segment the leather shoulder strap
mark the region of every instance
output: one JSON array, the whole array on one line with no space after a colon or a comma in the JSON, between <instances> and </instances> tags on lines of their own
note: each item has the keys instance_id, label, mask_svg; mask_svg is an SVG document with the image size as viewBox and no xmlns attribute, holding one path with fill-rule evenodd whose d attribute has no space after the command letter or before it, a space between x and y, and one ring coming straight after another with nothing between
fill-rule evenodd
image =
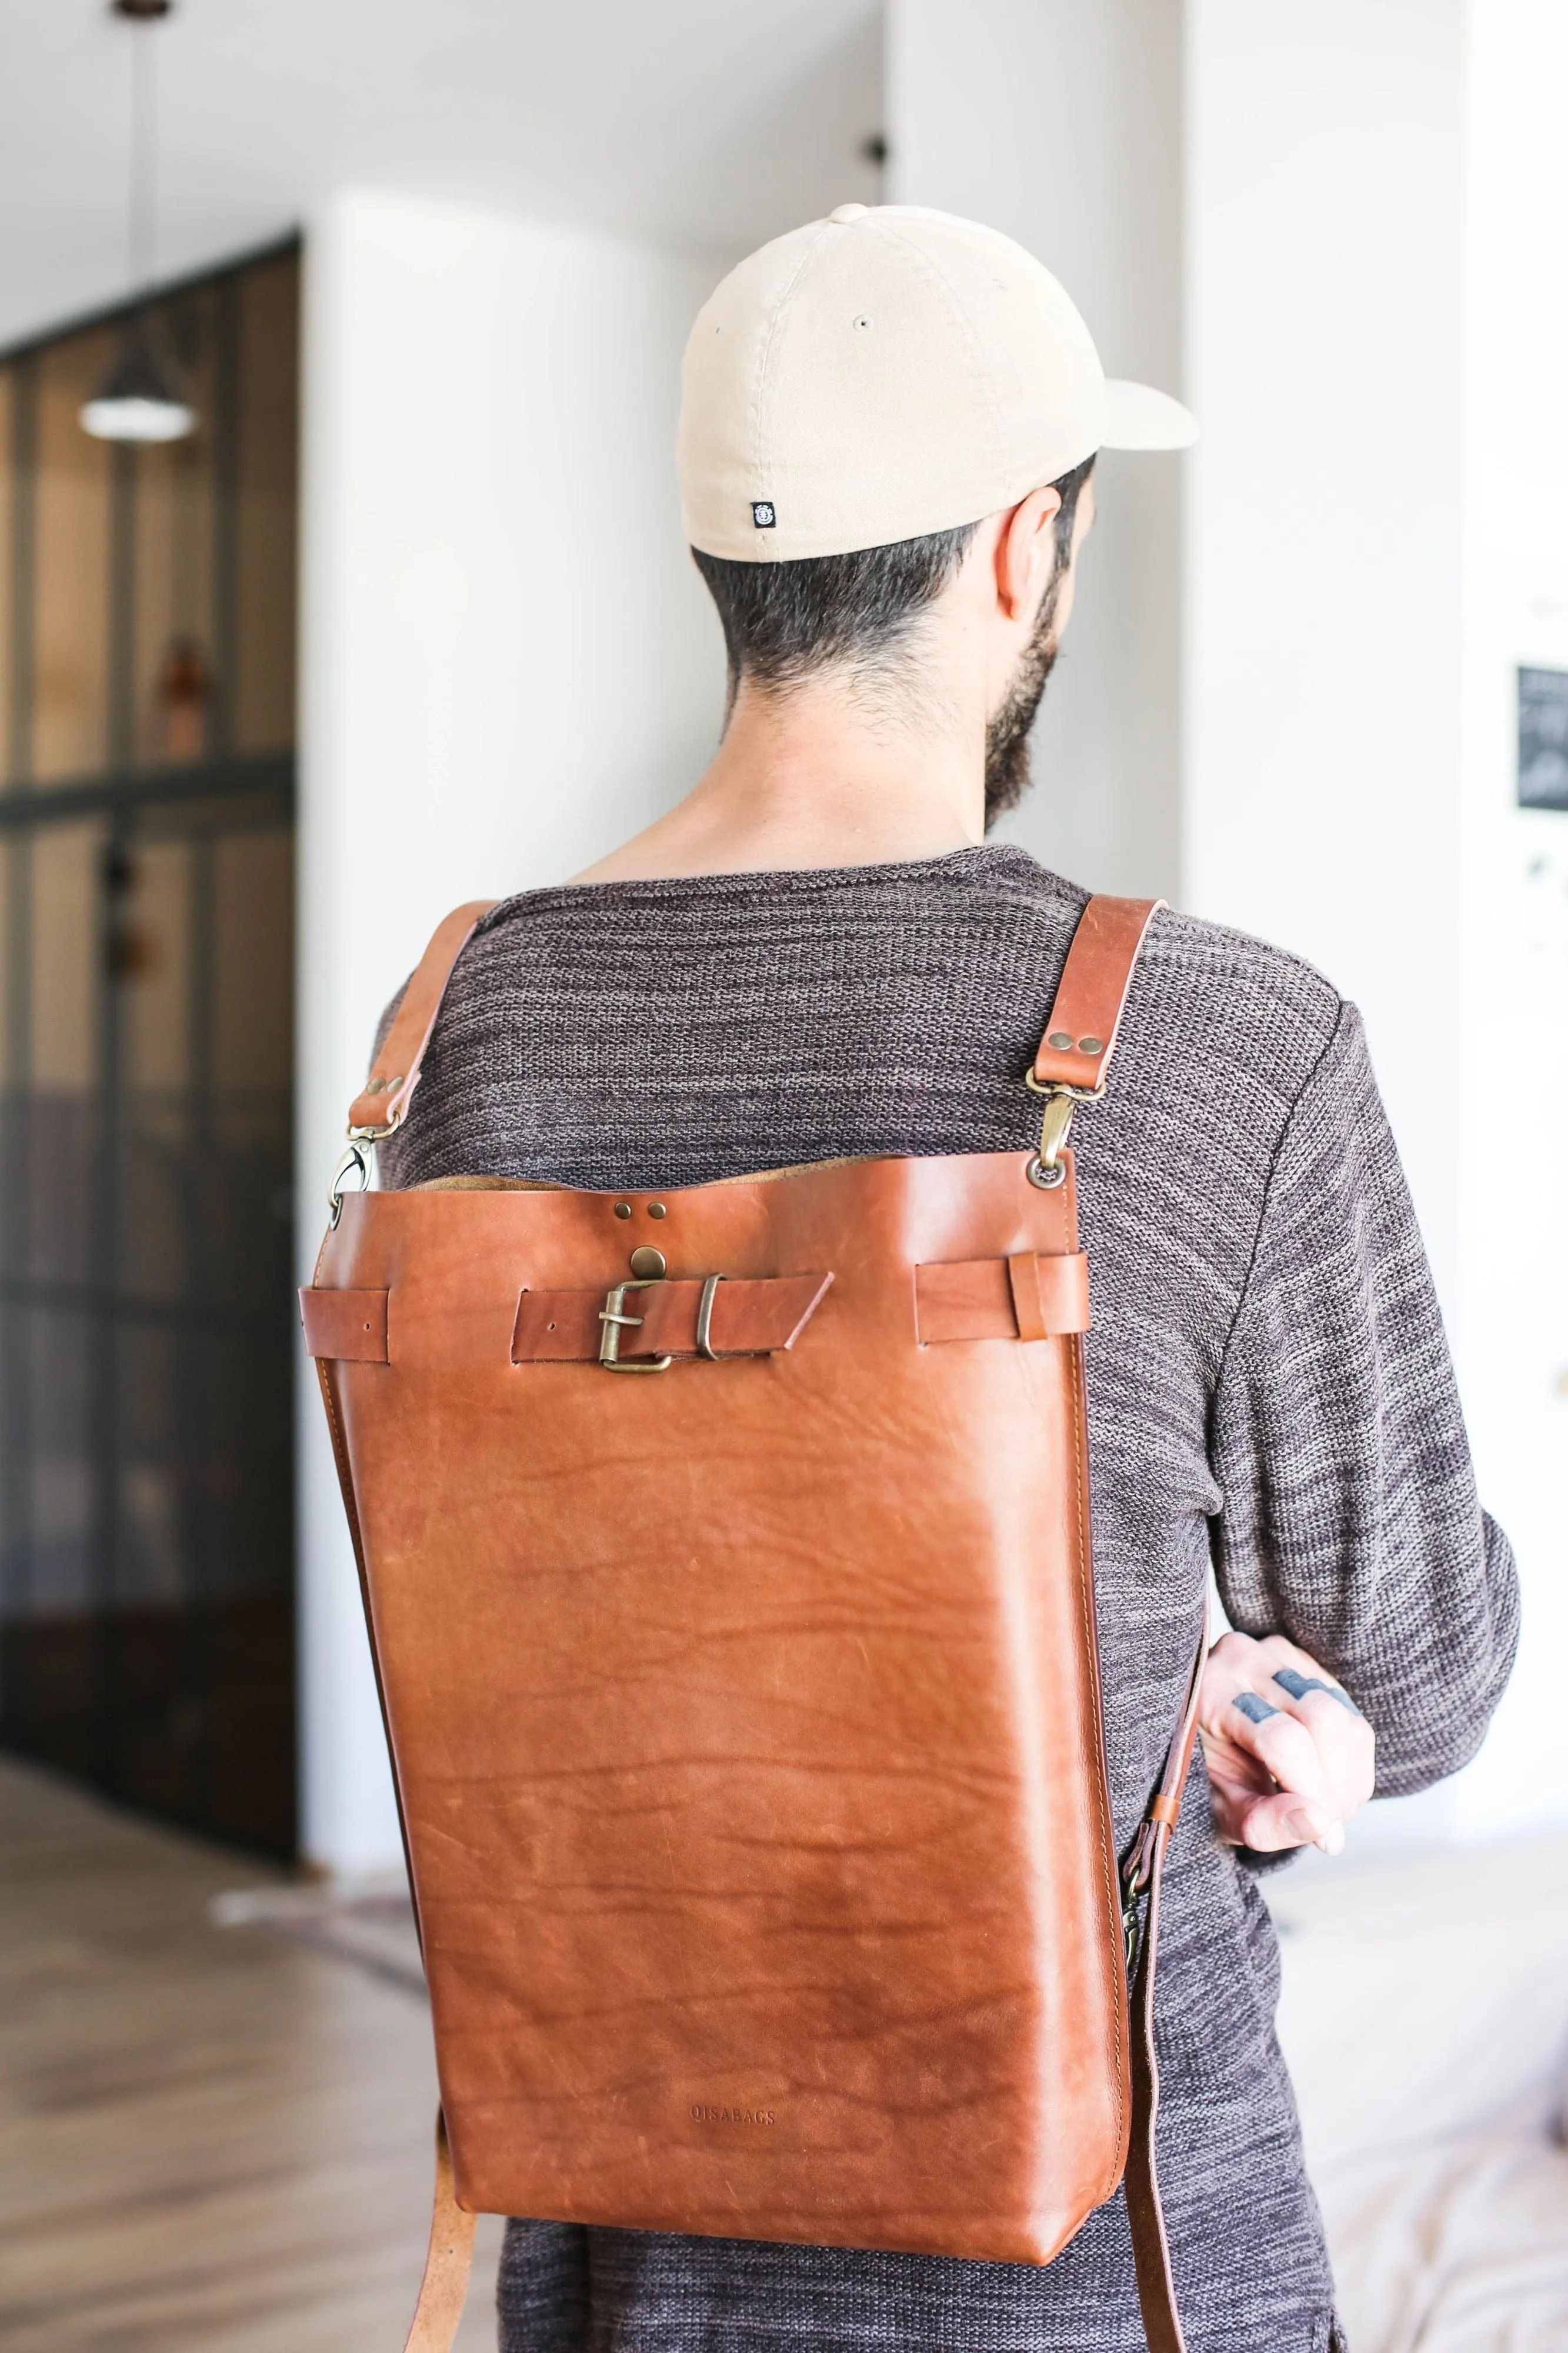
<instances>
[{"instance_id":1,"label":"leather shoulder strap","mask_svg":"<svg viewBox=\"0 0 1568 2353\"><path fill-rule=\"evenodd\" d=\"M401 1004L365 1086L351 1105L347 1127L352 1141L374 1142L389 1134L405 1118L453 967L479 923L498 902L469 902L450 913L437 929L407 986Z\"/></svg>"},{"instance_id":2,"label":"leather shoulder strap","mask_svg":"<svg viewBox=\"0 0 1568 2353\"><path fill-rule=\"evenodd\" d=\"M1154 913L1165 902L1097 895L1088 901L1071 944L1046 1032L1037 1050L1029 1080L1037 1092L1060 1088L1096 1094L1102 1089L1135 965Z\"/></svg>"},{"instance_id":3,"label":"leather shoulder strap","mask_svg":"<svg viewBox=\"0 0 1568 2353\"><path fill-rule=\"evenodd\" d=\"M1209 1632L1206 1598L1202 1629L1179 1719L1159 1780L1123 1868L1123 1920L1131 1947L1136 1936L1138 1906L1144 1905L1144 1919L1131 1982L1132 2116L1124 2188L1143 2327L1150 2353L1185 2353L1158 2179L1156 2154L1159 2079L1155 2035L1155 1980L1163 1864L1176 1822L1198 1730L1198 1710Z\"/></svg>"}]
</instances>

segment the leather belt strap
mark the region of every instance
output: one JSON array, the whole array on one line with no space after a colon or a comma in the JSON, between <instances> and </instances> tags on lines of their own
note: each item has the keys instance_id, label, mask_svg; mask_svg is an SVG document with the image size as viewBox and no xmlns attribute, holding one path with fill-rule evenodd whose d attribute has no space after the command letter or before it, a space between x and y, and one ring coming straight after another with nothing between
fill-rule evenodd
<instances>
[{"instance_id":1,"label":"leather belt strap","mask_svg":"<svg viewBox=\"0 0 1568 2353\"><path fill-rule=\"evenodd\" d=\"M617 1356L623 1361L658 1356L723 1358L789 1350L816 1309L834 1280L830 1272L731 1280L671 1279L624 1285ZM599 1359L606 1328L604 1319L612 1292L603 1289L524 1290L520 1295L511 1344L511 1360L516 1364Z\"/></svg>"},{"instance_id":2,"label":"leather belt strap","mask_svg":"<svg viewBox=\"0 0 1568 2353\"><path fill-rule=\"evenodd\" d=\"M389 1134L405 1116L452 969L479 923L498 902L469 902L445 918L431 939L405 988L399 1008L365 1085L349 1109L348 1133L354 1140L374 1141Z\"/></svg>"},{"instance_id":3,"label":"leather belt strap","mask_svg":"<svg viewBox=\"0 0 1568 2353\"><path fill-rule=\"evenodd\" d=\"M1097 895L1089 900L1071 942L1045 1035L1039 1043L1030 1076L1037 1090L1059 1086L1089 1093L1100 1092L1119 1032L1123 1008L1136 962L1152 917L1165 902Z\"/></svg>"},{"instance_id":4,"label":"leather belt strap","mask_svg":"<svg viewBox=\"0 0 1568 2353\"><path fill-rule=\"evenodd\" d=\"M1090 1327L1087 1256L1018 1253L1010 1258L917 1266L914 1271L916 1336L921 1345L994 1338L1034 1340L1081 1332ZM790 1349L822 1301L833 1277L815 1274L719 1282L710 1301L706 1338L716 1358ZM588 1361L600 1356L608 1289L522 1292L510 1345L513 1363ZM306 1289L299 1294L307 1346L311 1356L331 1361L389 1362L387 1291ZM632 1360L658 1355L689 1357L706 1353L697 1345L705 1284L697 1279L674 1279L626 1293L624 1311L643 1320L622 1327L619 1355Z\"/></svg>"},{"instance_id":5,"label":"leather belt strap","mask_svg":"<svg viewBox=\"0 0 1568 2353\"><path fill-rule=\"evenodd\" d=\"M1130 1989L1131 2024L1131 2131L1124 2187L1143 2327L1150 2353L1185 2353L1158 2182L1156 2151L1159 2078L1155 2035L1155 1978L1163 1870L1194 1749L1202 1675L1208 1650L1208 1612L1205 1599L1203 1627L1180 1717L1158 1784L1123 1869L1124 1918L1132 1924L1140 1898L1145 1905L1143 1926Z\"/></svg>"}]
</instances>

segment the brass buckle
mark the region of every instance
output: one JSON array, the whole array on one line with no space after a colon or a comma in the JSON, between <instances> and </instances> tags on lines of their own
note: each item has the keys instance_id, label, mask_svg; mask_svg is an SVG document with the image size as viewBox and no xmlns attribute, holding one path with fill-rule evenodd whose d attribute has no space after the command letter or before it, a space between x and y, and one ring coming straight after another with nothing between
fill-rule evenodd
<instances>
[{"instance_id":1,"label":"brass buckle","mask_svg":"<svg viewBox=\"0 0 1568 2353\"><path fill-rule=\"evenodd\" d=\"M627 1293L657 1286L663 1277L629 1279L610 1288L598 1318L603 1327L598 1361L603 1367L617 1373L659 1373L669 1369L675 1360L671 1355L637 1361L623 1359L619 1354L622 1330L641 1326L643 1318L624 1313Z\"/></svg>"}]
</instances>

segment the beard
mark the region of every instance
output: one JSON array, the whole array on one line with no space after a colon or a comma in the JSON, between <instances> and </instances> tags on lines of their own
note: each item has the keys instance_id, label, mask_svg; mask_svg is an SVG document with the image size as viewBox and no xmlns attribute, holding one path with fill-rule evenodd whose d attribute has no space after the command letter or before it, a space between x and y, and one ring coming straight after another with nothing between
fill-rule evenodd
<instances>
[{"instance_id":1,"label":"beard","mask_svg":"<svg viewBox=\"0 0 1568 2353\"><path fill-rule=\"evenodd\" d=\"M1035 628L1003 702L987 724L984 765L984 824L988 833L1000 817L1018 805L1030 782L1029 735L1058 653L1056 617L1062 568L1058 569L1042 603Z\"/></svg>"}]
</instances>

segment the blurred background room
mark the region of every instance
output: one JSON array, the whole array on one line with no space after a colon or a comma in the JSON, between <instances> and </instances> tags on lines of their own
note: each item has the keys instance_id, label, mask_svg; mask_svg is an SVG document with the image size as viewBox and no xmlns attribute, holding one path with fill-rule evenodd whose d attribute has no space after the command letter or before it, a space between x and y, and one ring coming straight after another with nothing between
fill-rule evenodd
<instances>
[{"instance_id":1,"label":"blurred background room","mask_svg":"<svg viewBox=\"0 0 1568 2353\"><path fill-rule=\"evenodd\" d=\"M1371 1808L1346 1852L1270 1880L1287 1968L1283 2020L1355 2353L1524 2353L1568 2346L1568 9L1551 0L0 0L0 2339L11 2353L333 2353L400 2343L424 2252L435 2074L353 1553L294 1310L379 1012L448 907L562 879L660 810L704 765L722 719L722 645L680 533L672 454L681 345L700 301L749 248L844 201L933 204L1011 232L1065 280L1111 371L1181 392L1203 427L1183 463L1107 455L1075 628L1037 731L1035 794L1005 828L1083 884L1152 894L1265 935L1316 962L1361 1006L1437 1274L1487 1502L1519 1551L1526 1632L1511 1689L1476 1763L1426 1797ZM459 2342L495 2343L482 2274Z\"/></svg>"}]
</instances>

